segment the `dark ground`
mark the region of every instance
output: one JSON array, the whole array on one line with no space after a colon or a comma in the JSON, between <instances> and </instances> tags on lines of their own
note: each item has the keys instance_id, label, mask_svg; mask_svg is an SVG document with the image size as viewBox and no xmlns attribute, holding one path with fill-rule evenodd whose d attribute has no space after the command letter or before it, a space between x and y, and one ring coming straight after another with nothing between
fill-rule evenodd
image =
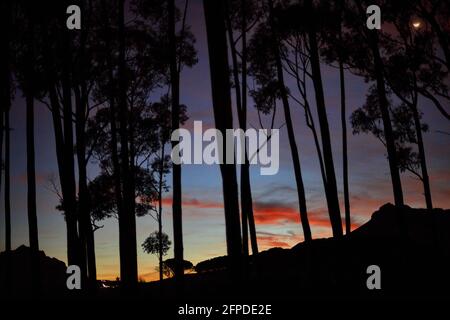
<instances>
[{"instance_id":1,"label":"dark ground","mask_svg":"<svg viewBox=\"0 0 450 320\"><path fill-rule=\"evenodd\" d=\"M226 263L226 257L219 257L197 265L199 273L186 275L184 285L184 297L177 297L173 280L163 280L163 296L158 282L139 284L138 292L131 296L124 297L119 288L102 288L96 293L87 297L79 293L68 292L64 290L66 277L64 264L58 260L49 258L42 253L41 262L44 278L44 293L39 297L44 299L75 300L115 301L121 299L149 301L163 303L167 301L214 302L225 303L235 301L257 302L272 301L352 300L421 299L450 298L450 210L435 209L431 213L424 209L398 208L388 204L382 207L372 215L371 220L341 239L318 239L309 244L301 243L290 249L275 248L262 252L257 257L250 257L250 266L247 276L240 279L230 279L224 267ZM14 298L26 297L31 292L29 287L29 248L20 247L13 253L14 287ZM366 272L368 265L378 265L381 269L381 290L367 290L366 281L369 276ZM4 252L0 256L0 274L4 272Z\"/></svg>"}]
</instances>

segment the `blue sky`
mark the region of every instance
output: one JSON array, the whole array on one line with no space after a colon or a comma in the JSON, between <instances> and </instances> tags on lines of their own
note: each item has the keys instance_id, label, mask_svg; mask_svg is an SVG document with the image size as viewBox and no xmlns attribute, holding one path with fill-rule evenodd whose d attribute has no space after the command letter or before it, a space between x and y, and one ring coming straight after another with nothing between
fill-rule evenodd
<instances>
[{"instance_id":1,"label":"blue sky","mask_svg":"<svg viewBox=\"0 0 450 320\"><path fill-rule=\"evenodd\" d=\"M225 233L220 172L218 166L186 165L183 169L183 226L185 257L193 263L219 255L225 254ZM297 197L286 130L282 128L280 132L280 172L273 176L260 176L258 167L251 167L251 178L259 243L263 249L275 246L289 247L302 240L302 231L299 222ZM369 219L371 213L386 202L393 201L388 166L383 146L373 137L365 135L353 135L348 122L350 186L352 213L355 226L363 223ZM48 180L53 176L58 181L52 122L50 112L39 102L36 106L36 151L38 215L40 248L50 255L66 262L65 222L61 214L54 209L58 202ZM192 1L188 15L188 21L196 37L199 63L191 69L183 70L181 81L181 102L187 105L190 118L184 127L192 129L192 122L201 120L206 128L214 125L211 101L208 59L201 1ZM28 243L26 194L25 103L18 91L11 112L11 142L12 166L11 170L12 210L12 248ZM327 218L326 206L317 158L311 133L307 127L300 107L291 101L294 124L301 162L313 234L315 238L331 236L331 232ZM430 125L430 132L424 135L434 203L436 207L450 207L450 137L435 131L448 131L448 123L431 104L422 99L419 106L424 113L424 121ZM339 192L342 202L342 166L339 82L337 70L323 65L323 77ZM104 227L95 233L98 272L99 278L115 278L119 274L118 237L118 227L115 218L104 222ZM148 234L157 229L157 223L150 217L137 218L137 232L139 267L139 275L148 280L156 278L157 258L143 253L140 246ZM348 115L363 104L368 86L361 78L347 74ZM405 173L402 177L406 202L413 207L425 207L420 182ZM170 193L165 194L164 217L164 230L171 238L172 232ZM4 211L0 210L0 250L4 250ZM249 105L249 124L259 127L251 99ZM278 108L277 126L284 124L282 108ZM93 179L99 170L92 164L89 168L89 178ZM309 88L311 103L315 115L314 91Z\"/></svg>"}]
</instances>

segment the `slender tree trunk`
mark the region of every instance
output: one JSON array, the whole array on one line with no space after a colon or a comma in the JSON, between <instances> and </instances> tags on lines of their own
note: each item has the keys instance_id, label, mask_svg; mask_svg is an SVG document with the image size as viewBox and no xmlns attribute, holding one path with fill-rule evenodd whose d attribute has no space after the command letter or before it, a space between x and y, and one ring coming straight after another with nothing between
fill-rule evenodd
<instances>
[{"instance_id":1,"label":"slender tree trunk","mask_svg":"<svg viewBox=\"0 0 450 320\"><path fill-rule=\"evenodd\" d=\"M32 95L32 90L30 87L32 80L30 78L26 96L26 119L27 153L27 189L28 187L27 196L29 237L29 241L31 252L31 265L32 285L33 291L35 294L39 293L41 287L40 280L39 250L38 231L37 217L36 196L36 181L35 158L34 131L34 99Z\"/></svg>"},{"instance_id":2,"label":"slender tree trunk","mask_svg":"<svg viewBox=\"0 0 450 320\"><path fill-rule=\"evenodd\" d=\"M1 73L2 85L0 89L2 92L0 111L1 125L1 132L0 153L2 153L3 141L3 131L5 134L5 160L4 164L5 176L5 192L4 196L5 206L5 250L6 254L5 271L5 293L11 293L12 289L12 276L11 253L11 219L10 196L10 142L9 113L11 106L11 81L10 58L10 49L9 44L10 38L8 30L11 23L11 1L7 0L1 3L2 13L2 34L4 37L5 45L4 49L5 55L1 63L2 68ZM0 158L0 165L3 166L3 154Z\"/></svg>"},{"instance_id":3,"label":"slender tree trunk","mask_svg":"<svg viewBox=\"0 0 450 320\"><path fill-rule=\"evenodd\" d=\"M2 189L3 163L3 142L5 129L4 124L4 108L9 104L5 101L9 98L6 96L6 92L2 92L2 96L1 97L2 101L0 107L0 194ZM10 89L8 88L9 89L4 89L5 91ZM0 75L3 76L3 75L4 74Z\"/></svg>"},{"instance_id":4,"label":"slender tree trunk","mask_svg":"<svg viewBox=\"0 0 450 320\"><path fill-rule=\"evenodd\" d=\"M78 211L80 238L80 242L82 247L82 253L87 262L86 269L87 273L88 287L89 291L94 291L96 288L96 276L95 255L95 251L92 226L90 216L90 198L88 190L87 179L86 143L85 131L86 127L87 101L88 97L87 96L85 84L83 79L81 79L81 90L76 87L76 147L78 170L78 180L79 184L78 197Z\"/></svg>"},{"instance_id":5,"label":"slender tree trunk","mask_svg":"<svg viewBox=\"0 0 450 320\"><path fill-rule=\"evenodd\" d=\"M28 29L28 41L29 49L27 53L27 58L28 62L27 66L25 84L26 106L26 134L27 156L27 207L29 234L29 242L31 254L31 278L33 294L37 295L41 290L41 279L40 272L39 249L37 215L36 194L36 181L35 158L34 120L34 70L33 61L35 60L34 53L34 48L35 44L34 37L34 27L32 13L29 14L30 23Z\"/></svg>"},{"instance_id":6,"label":"slender tree trunk","mask_svg":"<svg viewBox=\"0 0 450 320\"><path fill-rule=\"evenodd\" d=\"M118 149L118 143L117 139L118 133L117 126L115 101L114 98L110 97L110 114L111 136L111 153L113 173L114 185L114 191L115 195L118 214L119 230L119 241L120 263L120 270L121 278L126 272L126 265L127 261L126 254L126 235L122 232L121 232L124 228L124 220L123 199L122 194L121 175L121 171L119 162Z\"/></svg>"},{"instance_id":7,"label":"slender tree trunk","mask_svg":"<svg viewBox=\"0 0 450 320\"><path fill-rule=\"evenodd\" d=\"M340 81L341 99L341 112L342 134L343 172L344 197L345 217L345 222L346 234L350 234L351 230L350 204L349 194L348 171L348 158L347 135L347 128L346 105L345 80L344 70L342 61L340 59L339 64Z\"/></svg>"},{"instance_id":8,"label":"slender tree trunk","mask_svg":"<svg viewBox=\"0 0 450 320\"><path fill-rule=\"evenodd\" d=\"M136 157L136 153L134 139L134 127L132 118L133 112L134 114L132 102L129 107L128 116L128 130L129 152L129 183L128 181L129 189L129 194L127 198L127 202L125 205L129 207L130 213L129 218L130 232L129 239L131 248L135 249L131 251L132 257L133 265L132 265L133 277L138 277L137 260L137 242L136 219L136 172L135 161Z\"/></svg>"},{"instance_id":9,"label":"slender tree trunk","mask_svg":"<svg viewBox=\"0 0 450 320\"><path fill-rule=\"evenodd\" d=\"M90 283L90 287L93 291L97 290L97 272L96 265L95 242L95 238L93 226L90 220L89 228L87 231L87 248L88 270L88 274Z\"/></svg>"},{"instance_id":10,"label":"slender tree trunk","mask_svg":"<svg viewBox=\"0 0 450 320\"><path fill-rule=\"evenodd\" d=\"M431 210L433 208L431 192L430 184L427 166L426 161L425 151L422 132L422 128L418 109L417 104L417 97L412 106L416 133L417 137L417 142L418 146L419 156L421 167L422 179L424 190L424 194L426 202L427 209Z\"/></svg>"},{"instance_id":11,"label":"slender tree trunk","mask_svg":"<svg viewBox=\"0 0 450 320\"><path fill-rule=\"evenodd\" d=\"M164 156L165 158L164 149L164 144L162 141L161 152L161 159L159 175L158 198L158 221L159 243L159 270L160 288L162 293L162 287L163 276L163 251L162 228L162 196L163 190L164 168Z\"/></svg>"},{"instance_id":12,"label":"slender tree trunk","mask_svg":"<svg viewBox=\"0 0 450 320\"><path fill-rule=\"evenodd\" d=\"M66 222L67 250L67 260L69 265L75 261L74 245L75 239L75 231L72 227L71 219L66 219L71 216L71 212L64 203L67 185L65 182L65 173L66 175L63 150L64 148L64 139L61 122L60 107L57 96L56 90L52 84L49 91L50 100L52 111L51 109L54 132L59 177L61 188L64 214Z\"/></svg>"},{"instance_id":13,"label":"slender tree trunk","mask_svg":"<svg viewBox=\"0 0 450 320\"><path fill-rule=\"evenodd\" d=\"M426 161L425 149L422 132L422 126L419 113L418 106L418 97L417 78L414 72L414 87L413 100L411 106L413 113L414 122L416 131L419 156L421 167L422 176L422 180L424 188L424 193L427 209L431 210L433 208L430 183Z\"/></svg>"},{"instance_id":14,"label":"slender tree trunk","mask_svg":"<svg viewBox=\"0 0 450 320\"><path fill-rule=\"evenodd\" d=\"M184 271L183 264L184 258L182 224L182 202L181 179L181 165L173 164L172 176L173 178L173 199L172 203L173 225L174 249L175 266L174 275L178 292L181 294L183 287ZM174 131L179 128L179 116L180 112L179 105L179 73L177 60L175 26L175 0L168 0L168 17L170 56L170 67L172 116L172 130ZM177 142L172 142L172 148L176 148Z\"/></svg>"},{"instance_id":15,"label":"slender tree trunk","mask_svg":"<svg viewBox=\"0 0 450 320\"><path fill-rule=\"evenodd\" d=\"M74 219L74 208L68 205L69 193L67 178L67 174L70 170L69 163L66 163L65 158L65 139L61 119L61 108L56 87L57 86L55 70L56 66L52 65L51 54L52 51L48 42L44 42L45 50L48 54L44 55L45 72L49 86L49 95L54 133L59 177L62 194L62 202L66 224L67 246L67 259L68 265L78 265L76 250L76 245L78 237L77 230L76 219ZM72 115L70 109L70 120ZM67 70L67 62L65 67Z\"/></svg>"},{"instance_id":16,"label":"slender tree trunk","mask_svg":"<svg viewBox=\"0 0 450 320\"><path fill-rule=\"evenodd\" d=\"M241 82L239 79L239 66L237 56L237 52L234 41L233 32L230 14L227 3L225 3L226 17L226 26L230 47L233 69L232 67L236 99L236 106L239 123L240 128L245 131L243 104L243 96L244 92L241 93ZM241 217L242 239L242 250L245 258L249 256L248 237L248 213L249 207L248 198L248 188L243 186L248 182L243 179L249 179L248 174L243 172L245 165L245 163L241 165L241 186ZM245 156L247 159L247 154L245 150Z\"/></svg>"},{"instance_id":17,"label":"slender tree trunk","mask_svg":"<svg viewBox=\"0 0 450 320\"><path fill-rule=\"evenodd\" d=\"M369 30L363 27L363 31L366 35L373 58L374 70L380 109L383 124L390 171L395 205L400 206L404 205L402 186L400 177L399 168L396 152L395 142L389 110L389 103L387 98L384 74L384 67L379 48L377 30ZM365 10L364 10L360 0L355 0L357 6L358 6L359 13L365 20Z\"/></svg>"},{"instance_id":18,"label":"slender tree trunk","mask_svg":"<svg viewBox=\"0 0 450 320\"><path fill-rule=\"evenodd\" d=\"M295 72L295 77L298 90L302 96L304 103L303 107L305 111L305 117L306 123L308 127L311 131L313 135L314 141L319 163L320 170L325 192L327 191L327 181L326 177L322 152L319 141L314 119L312 115L311 109L307 95L306 82L306 75L307 63L302 61L303 67L303 81L301 80L299 72ZM298 67L296 61L297 70Z\"/></svg>"},{"instance_id":19,"label":"slender tree trunk","mask_svg":"<svg viewBox=\"0 0 450 320\"><path fill-rule=\"evenodd\" d=\"M287 95L287 93L282 93L282 100L285 117L286 125L288 133L288 137L290 145L295 177L296 181L299 205L301 222L302 224L305 243L312 240L312 235L307 214L306 198L302 174L298 149L295 139L295 135L293 127L292 120L290 112L290 107ZM282 73L283 71L277 66L278 72L278 78L280 82L280 86L284 87L284 82Z\"/></svg>"},{"instance_id":20,"label":"slender tree trunk","mask_svg":"<svg viewBox=\"0 0 450 320\"><path fill-rule=\"evenodd\" d=\"M245 148L245 164L241 168L242 182L241 191L243 199L242 200L243 211L246 212L245 216L247 217L248 221L252 251L254 255L258 253L257 237L254 216L252 196L250 177L250 164L249 164L247 151ZM248 56L247 51L247 23L246 0L241 0L241 8L243 16L241 29L242 37L242 111L242 121L241 126L244 132L247 128L247 60Z\"/></svg>"},{"instance_id":21,"label":"slender tree trunk","mask_svg":"<svg viewBox=\"0 0 450 320\"><path fill-rule=\"evenodd\" d=\"M71 71L70 48L69 36L66 32L63 42L64 51L63 56L62 84L63 98L63 116L64 138L63 154L65 179L64 182L66 185L66 192L64 195L64 206L66 210L66 220L71 232L72 237L70 246L73 251L68 261L69 265L78 265L82 272L82 279L86 278L85 272L86 268L85 259L83 259L77 223L78 221L77 212L76 189L74 153L73 119L71 80Z\"/></svg>"},{"instance_id":22,"label":"slender tree trunk","mask_svg":"<svg viewBox=\"0 0 450 320\"><path fill-rule=\"evenodd\" d=\"M316 36L315 26L311 24L308 27L308 38L310 53L310 57L312 76L315 92L316 102L322 142L322 147L324 159L324 163L327 180L327 198L330 220L333 232L333 236L339 237L343 234L338 195L336 178L331 143L330 133L326 110L320 66L319 51ZM308 12L312 15L314 14L313 6L311 0L307 0L306 4Z\"/></svg>"},{"instance_id":23,"label":"slender tree trunk","mask_svg":"<svg viewBox=\"0 0 450 320\"><path fill-rule=\"evenodd\" d=\"M312 240L312 235L307 212L306 199L298 149L295 137L291 115L289 101L284 80L283 69L279 48L279 42L273 22L272 12L270 12L270 21L273 34L273 47L277 72L277 76L281 93L281 97L285 118L286 126L288 133L288 137L293 163L294 171L296 182L300 213L300 217L303 230L304 238L305 242L308 242ZM272 1L270 1L270 10L273 11Z\"/></svg>"},{"instance_id":24,"label":"slender tree trunk","mask_svg":"<svg viewBox=\"0 0 450 320\"><path fill-rule=\"evenodd\" d=\"M306 121L310 121L309 127L313 134L313 137L316 150L318 157L319 165L323 184L325 193L326 195L326 199L328 199L327 191L327 182L324 164L322 152L319 139L315 125L314 120L312 116L311 109L308 101L306 99L305 102L305 106L307 115L306 116L309 120Z\"/></svg>"},{"instance_id":25,"label":"slender tree trunk","mask_svg":"<svg viewBox=\"0 0 450 320\"><path fill-rule=\"evenodd\" d=\"M350 196L349 195L348 168L348 158L347 127L346 104L346 91L345 78L343 56L341 48L338 48L339 71L340 83L341 111L342 139L343 172L344 199L345 217L345 224L346 234L350 234L351 230ZM340 19L338 23L338 35L339 43L342 44L342 25L343 13L345 9L345 1L341 0L339 3L340 9L339 13L340 15Z\"/></svg>"},{"instance_id":26,"label":"slender tree trunk","mask_svg":"<svg viewBox=\"0 0 450 320\"><path fill-rule=\"evenodd\" d=\"M61 121L60 106L57 95L56 90L52 84L51 86L49 95L50 97L50 101L52 108L52 116L55 140L57 161L58 163L58 169L62 194L63 207L67 231L67 249L68 265L77 264L76 253L76 243L78 240L76 221L73 217L74 211L70 206L67 206L65 200L69 196L65 196L68 194L67 186L68 187L66 176L66 168L67 164L64 159L64 136Z\"/></svg>"},{"instance_id":27,"label":"slender tree trunk","mask_svg":"<svg viewBox=\"0 0 450 320\"><path fill-rule=\"evenodd\" d=\"M4 166L5 174L5 192L4 196L5 206L5 252L7 253L6 270L6 289L9 293L12 289L12 278L11 245L11 210L10 187L10 105L7 105L5 111L5 162Z\"/></svg>"},{"instance_id":28,"label":"slender tree trunk","mask_svg":"<svg viewBox=\"0 0 450 320\"><path fill-rule=\"evenodd\" d=\"M125 247L121 254L121 279L125 290L130 292L135 290L137 286L137 255L135 223L134 202L131 177L132 172L130 171L129 134L128 129L129 111L127 105L127 91L125 51L125 33L124 12L125 0L119 0L119 27L118 31L119 41L118 74L119 88L119 101L118 105L120 128L119 127L120 142L121 174L123 190L123 196L122 217L119 216L119 225L120 231L124 237L123 239Z\"/></svg>"},{"instance_id":29,"label":"slender tree trunk","mask_svg":"<svg viewBox=\"0 0 450 320\"><path fill-rule=\"evenodd\" d=\"M225 22L224 1L212 0L205 0L203 1L207 35L210 66L211 81L214 115L216 127L225 136L226 128L233 128L233 124L231 102L231 91L229 80L229 72L228 55ZM242 275L242 243L240 227L240 222L237 179L236 176L236 168L234 164L221 164L220 166L224 198L225 221L226 231L227 251L229 259L231 275L234 280L240 279ZM219 150L222 154L222 159L226 159L226 150Z\"/></svg>"},{"instance_id":30,"label":"slender tree trunk","mask_svg":"<svg viewBox=\"0 0 450 320\"><path fill-rule=\"evenodd\" d=\"M86 126L89 115L89 95L86 82L87 81L85 70L87 69L86 52L86 45L88 33L91 28L90 24L91 20L92 4L90 0L80 2L81 8L85 14L83 17L83 27L81 31L79 50L79 69L74 71L77 77L77 84L75 85L76 103L76 147L78 170L78 179L79 183L78 194L78 212L80 236L80 240L82 248L82 253L86 261L86 269L88 284L88 290L93 293L96 289L97 283L94 235L90 211L90 197L88 189L87 174L86 143Z\"/></svg>"},{"instance_id":31,"label":"slender tree trunk","mask_svg":"<svg viewBox=\"0 0 450 320\"><path fill-rule=\"evenodd\" d=\"M115 94L117 90L114 79L114 64L111 53L106 56L106 64L108 71L108 95L111 135L111 152L112 172L114 184L114 190L115 202L116 202L119 227L119 248L120 270L121 277L126 271L126 235L122 231L124 227L123 199L122 195L121 174L121 170L119 162L118 145L118 133L116 115L117 114L116 99ZM113 44L112 40L113 36L110 29L110 20L108 14L108 5L105 0L101 1L102 9L102 15L104 22L106 47L111 47ZM121 5L118 1L116 4Z\"/></svg>"},{"instance_id":32,"label":"slender tree trunk","mask_svg":"<svg viewBox=\"0 0 450 320\"><path fill-rule=\"evenodd\" d=\"M384 129L384 134L386 142L390 170L393 189L395 205L400 206L404 204L402 186L400 177L398 161L397 159L395 143L389 111L389 105L386 94L385 83L383 72L383 65L378 46L377 34L373 32L370 41L371 48L374 59L374 66L377 86L378 96Z\"/></svg>"},{"instance_id":33,"label":"slender tree trunk","mask_svg":"<svg viewBox=\"0 0 450 320\"><path fill-rule=\"evenodd\" d=\"M237 51L234 42L230 13L226 13L227 32L230 45L233 70L233 75L235 86L236 102L237 112L239 120L239 125L242 130L246 131L247 105L247 43L245 10L242 10L243 14L241 31L242 35L242 51L241 55L242 75L241 74L242 81L239 80L239 66L237 56ZM248 228L250 232L250 240L253 254L257 254L258 250L256 232L253 209L250 176L250 168L248 158L247 149L245 149L245 163L241 165L241 183L240 187L241 193L241 221L242 231L243 253L247 256L249 252L248 243ZM241 5L243 9L246 1L243 0Z\"/></svg>"}]
</instances>

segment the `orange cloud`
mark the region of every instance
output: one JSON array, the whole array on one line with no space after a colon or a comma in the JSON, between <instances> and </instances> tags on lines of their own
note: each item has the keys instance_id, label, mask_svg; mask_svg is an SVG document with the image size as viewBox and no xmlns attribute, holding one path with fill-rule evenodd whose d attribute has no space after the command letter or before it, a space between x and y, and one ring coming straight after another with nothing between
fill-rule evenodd
<instances>
[{"instance_id":1,"label":"orange cloud","mask_svg":"<svg viewBox=\"0 0 450 320\"><path fill-rule=\"evenodd\" d=\"M182 200L182 205L188 207L193 207L205 209L212 208L216 209L219 208L223 208L223 204L222 203L207 201L203 201L193 198L186 198ZM162 202L163 202L163 205L170 206L173 204L172 198L164 198Z\"/></svg>"},{"instance_id":2,"label":"orange cloud","mask_svg":"<svg viewBox=\"0 0 450 320\"><path fill-rule=\"evenodd\" d=\"M291 223L296 224L300 224L300 217L298 209L295 208L295 204L285 204L277 202L254 202L254 211L255 223L259 225L274 225L287 224ZM311 210L307 211L309 220L311 226L327 228L331 227L327 211L324 207L319 209ZM193 207L203 209L223 209L223 203L211 201L204 201L193 198L183 198L183 206L188 207ZM172 198L163 198L163 205L172 206ZM352 229L357 228L360 224L356 222L352 222ZM375 200L371 202L377 209L379 207L380 203L376 207Z\"/></svg>"}]
</instances>

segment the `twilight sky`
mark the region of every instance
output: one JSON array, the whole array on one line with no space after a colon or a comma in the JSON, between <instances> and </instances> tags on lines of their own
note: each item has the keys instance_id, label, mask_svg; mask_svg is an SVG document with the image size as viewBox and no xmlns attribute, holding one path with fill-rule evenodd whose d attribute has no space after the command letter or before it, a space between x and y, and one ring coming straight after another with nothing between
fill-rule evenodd
<instances>
[{"instance_id":1,"label":"twilight sky","mask_svg":"<svg viewBox=\"0 0 450 320\"><path fill-rule=\"evenodd\" d=\"M182 170L183 180L183 225L185 258L193 263L226 253L224 219L220 172L218 166L196 165L185 165ZM286 129L280 130L280 170L275 176L261 176L258 166L252 167L251 179L259 246L264 249L276 246L289 248L303 239L299 218L297 198ZM383 146L373 137L365 135L352 136L349 122L349 177L353 228L369 220L372 212L386 202L393 202L388 165ZM43 104L36 104L36 157L38 214L40 248L48 255L66 262L66 235L64 218L54 209L58 201L50 186L49 180L52 176L58 181L53 131L50 113ZM184 69L181 79L181 102L187 105L190 118L185 127L191 129L193 121L202 120L204 128L214 126L206 39L201 1L193 0L188 11L188 23L197 39L198 63L193 69ZM22 244L28 244L26 188L25 101L17 91L11 112L11 137L12 241L13 249ZM297 141L299 148L310 220L314 239L331 235L320 172L311 132L306 126L302 110L291 100ZM424 121L430 125L430 132L424 135L434 206L450 208L450 136L435 131L449 131L449 124L428 101L421 99L420 108L424 113ZM322 70L340 199L342 204L342 167L339 83L337 70L323 65ZM95 233L98 279L114 279L119 275L118 228L116 219L104 220L104 227ZM137 218L137 232L139 273L142 278L148 280L156 279L157 257L143 253L140 245L149 234L157 229L157 223L149 216ZM360 78L347 74L348 115L363 104L368 85ZM421 182L407 174L403 174L402 179L406 203L413 207L425 207ZM169 191L164 198L164 231L172 237L171 204L171 195ZM0 251L4 250L5 244L3 198L1 194L0 232ZM251 99L249 105L249 124L259 128ZM282 108L278 108L276 125L280 127L284 122ZM93 179L98 172L96 164L89 166L89 177ZM310 87L309 93L314 116L316 114L313 92ZM171 250L166 258L173 256Z\"/></svg>"}]
</instances>

